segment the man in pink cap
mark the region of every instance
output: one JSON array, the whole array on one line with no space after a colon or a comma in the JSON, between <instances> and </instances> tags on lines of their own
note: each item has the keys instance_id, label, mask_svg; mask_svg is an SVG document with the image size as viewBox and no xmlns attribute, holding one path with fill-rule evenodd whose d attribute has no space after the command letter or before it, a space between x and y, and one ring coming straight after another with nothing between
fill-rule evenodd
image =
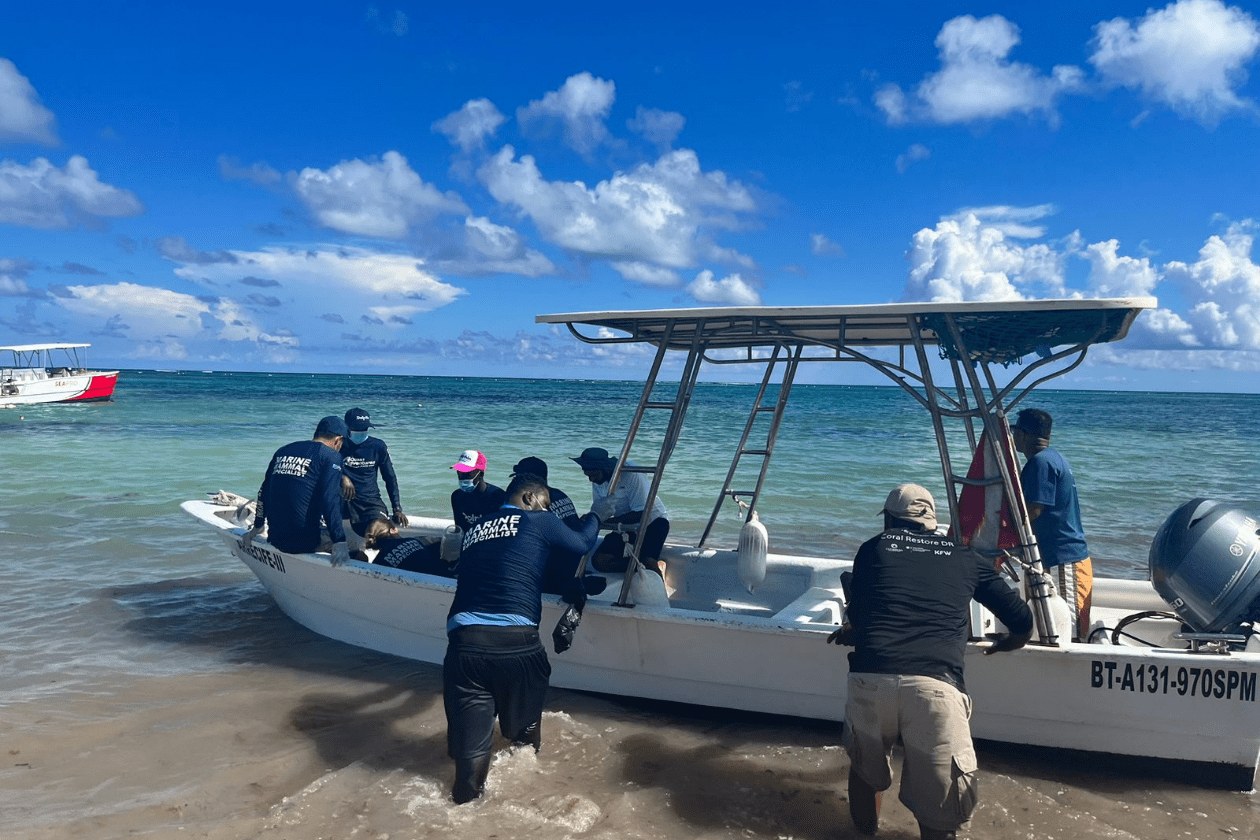
<instances>
[{"instance_id":1,"label":"man in pink cap","mask_svg":"<svg viewBox=\"0 0 1260 840\"><path fill-rule=\"evenodd\" d=\"M464 533L482 519L498 511L506 500L505 490L485 482L486 458L482 452L470 449L461 453L451 468L456 471L459 487L452 493L451 500L454 523Z\"/></svg>"}]
</instances>

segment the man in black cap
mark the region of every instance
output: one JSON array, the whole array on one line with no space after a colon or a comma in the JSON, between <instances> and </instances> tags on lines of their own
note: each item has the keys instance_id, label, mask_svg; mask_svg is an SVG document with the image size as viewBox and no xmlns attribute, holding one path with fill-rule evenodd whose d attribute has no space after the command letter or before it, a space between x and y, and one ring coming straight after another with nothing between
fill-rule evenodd
<instances>
[{"instance_id":1,"label":"man in black cap","mask_svg":"<svg viewBox=\"0 0 1260 840\"><path fill-rule=\"evenodd\" d=\"M513 468L511 474L513 478L524 475L535 476L547 485L550 498L549 510L571 528L580 530L582 526L573 501L562 491L548 484L548 466L542 459L531 456L521 459ZM574 577L582 555L561 548L553 549L548 562L543 582L543 593L561 594L566 583Z\"/></svg>"},{"instance_id":2,"label":"man in black cap","mask_svg":"<svg viewBox=\"0 0 1260 840\"><path fill-rule=\"evenodd\" d=\"M353 495L345 505L353 532L363 538L368 525L376 518L386 516L386 509L379 491L378 474L383 478L390 498L393 512L389 518L398 526L407 526L408 520L402 509L397 478L385 441L368 434L367 429L378 427L371 421L369 413L360 408L353 408L346 412L344 418L348 431L348 437L341 449L343 473L353 485Z\"/></svg>"},{"instance_id":3,"label":"man in black cap","mask_svg":"<svg viewBox=\"0 0 1260 840\"><path fill-rule=\"evenodd\" d=\"M958 827L969 820L976 803L976 759L969 726L972 705L963 680L964 653L970 636L970 605L973 598L993 611L1011 632L985 649L984 654L1019 649L1031 638L1032 611L981 554L937 533L934 498L922 485L902 484L889 493L883 509L884 531L861 546L855 558L846 606L846 623L827 640L850 646L844 738L851 764L848 782L851 819L863 835L877 832L881 792L891 786L890 753L899 739L905 745L899 798L917 818L922 840L953 840Z\"/></svg>"},{"instance_id":4,"label":"man in black cap","mask_svg":"<svg viewBox=\"0 0 1260 840\"><path fill-rule=\"evenodd\" d=\"M247 550L266 522L268 529L268 541L279 550L289 553L305 553L317 551L322 541L320 522L322 517L332 544L333 565L339 565L348 559L348 548L341 518L341 459L338 453L348 433L343 418L328 415L320 420L311 440L294 442L278 449L271 460L258 494L256 513L252 528L244 535L243 542Z\"/></svg>"},{"instance_id":5,"label":"man in black cap","mask_svg":"<svg viewBox=\"0 0 1260 840\"><path fill-rule=\"evenodd\" d=\"M584 450L580 456L572 458L581 468L592 485L592 511L606 524L636 525L643 520L651 483L647 474L623 470L615 488L610 488L611 477L619 461L602 448L592 447ZM660 574L659 559L670 525L665 507L658 495L653 500L638 560L647 568ZM627 562L624 556L622 534L614 533L605 537L591 560L596 571L617 572L626 570ZM631 532L627 536L632 543L638 534ZM635 466L628 461L625 466Z\"/></svg>"}]
</instances>

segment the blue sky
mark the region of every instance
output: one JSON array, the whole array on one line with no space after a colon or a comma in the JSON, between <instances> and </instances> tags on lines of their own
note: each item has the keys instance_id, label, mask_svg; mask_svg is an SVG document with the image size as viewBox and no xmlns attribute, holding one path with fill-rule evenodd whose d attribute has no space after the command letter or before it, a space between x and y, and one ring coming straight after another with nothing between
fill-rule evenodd
<instances>
[{"instance_id":1,"label":"blue sky","mask_svg":"<svg viewBox=\"0 0 1260 840\"><path fill-rule=\"evenodd\" d=\"M1175 3L784 3L757 9L649 1L602 11L580 4L240 3L9 3L0 19L0 343L91 341L93 363L118 367L635 378L643 371L638 354L598 352L532 320L535 313L728 304L793 305L1147 295L1161 300L1122 344L1097 350L1064 386L1257 392L1260 374L1260 257L1253 245L1260 218L1260 5L1183 0Z\"/></svg>"}]
</instances>

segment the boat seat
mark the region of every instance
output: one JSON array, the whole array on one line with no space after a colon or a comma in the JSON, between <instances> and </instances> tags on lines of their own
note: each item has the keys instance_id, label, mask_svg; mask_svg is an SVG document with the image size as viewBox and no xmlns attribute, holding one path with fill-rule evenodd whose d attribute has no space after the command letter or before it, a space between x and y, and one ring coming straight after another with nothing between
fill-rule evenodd
<instances>
[{"instance_id":1,"label":"boat seat","mask_svg":"<svg viewBox=\"0 0 1260 840\"><path fill-rule=\"evenodd\" d=\"M838 625L842 622L844 613L844 601L842 589L813 586L778 611L774 617L779 620L800 623L831 625Z\"/></svg>"}]
</instances>

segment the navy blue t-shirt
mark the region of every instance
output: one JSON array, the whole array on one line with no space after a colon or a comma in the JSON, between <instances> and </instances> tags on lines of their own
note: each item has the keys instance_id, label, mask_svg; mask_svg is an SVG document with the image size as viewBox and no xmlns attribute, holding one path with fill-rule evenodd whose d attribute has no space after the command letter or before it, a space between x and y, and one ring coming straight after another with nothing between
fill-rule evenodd
<instances>
[{"instance_id":1,"label":"navy blue t-shirt","mask_svg":"<svg viewBox=\"0 0 1260 840\"><path fill-rule=\"evenodd\" d=\"M402 510L396 474L385 441L370 436L362 443L356 444L347 437L344 442L341 451L343 473L353 482L356 497L348 503L349 519L354 522L369 522L380 516L386 516L387 512L380 493L377 478L378 472L383 479L394 510Z\"/></svg>"},{"instance_id":2,"label":"navy blue t-shirt","mask_svg":"<svg viewBox=\"0 0 1260 840\"><path fill-rule=\"evenodd\" d=\"M265 518L268 524L268 540L273 546L290 553L302 553L314 551L320 543L320 520L322 516L333 542L345 542L341 513L341 458L337 451L315 439L291 443L277 450L270 463L258 495L256 525Z\"/></svg>"},{"instance_id":3,"label":"navy blue t-shirt","mask_svg":"<svg viewBox=\"0 0 1260 840\"><path fill-rule=\"evenodd\" d=\"M466 491L459 489L452 492L451 499L454 523L463 531L467 530L485 517L498 511L506 503L506 494L504 490L496 486L486 483L483 488Z\"/></svg>"},{"instance_id":4,"label":"navy blue t-shirt","mask_svg":"<svg viewBox=\"0 0 1260 840\"><path fill-rule=\"evenodd\" d=\"M519 616L537 625L541 618L541 588L548 557L557 548L583 554L593 548L598 537L599 521L595 516L583 517L580 530L570 528L549 511L528 511L504 505L495 515L480 521L464 534L457 588L447 619L459 613L475 613L486 616Z\"/></svg>"}]
</instances>

